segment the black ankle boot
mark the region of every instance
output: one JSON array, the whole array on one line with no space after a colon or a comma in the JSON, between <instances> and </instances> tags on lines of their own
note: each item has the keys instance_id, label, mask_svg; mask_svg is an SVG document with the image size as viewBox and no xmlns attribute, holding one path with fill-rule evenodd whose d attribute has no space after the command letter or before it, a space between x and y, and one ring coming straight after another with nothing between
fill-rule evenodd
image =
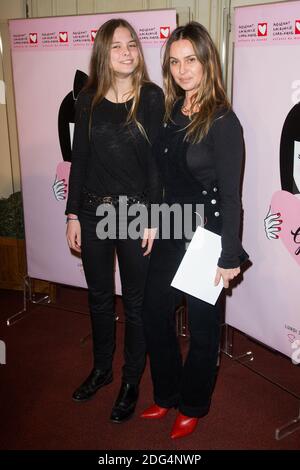
<instances>
[{"instance_id":1,"label":"black ankle boot","mask_svg":"<svg viewBox=\"0 0 300 470\"><path fill-rule=\"evenodd\" d=\"M111 369L105 371L95 368L93 368L90 374L87 378L74 392L72 397L74 401L81 402L86 401L93 397L98 390L105 385L109 384L113 378Z\"/></svg>"},{"instance_id":2,"label":"black ankle boot","mask_svg":"<svg viewBox=\"0 0 300 470\"><path fill-rule=\"evenodd\" d=\"M118 396L111 413L110 420L115 423L120 423L127 420L131 418L135 410L136 404L138 397L139 392L138 389L138 385L135 385L126 383L122 383Z\"/></svg>"}]
</instances>

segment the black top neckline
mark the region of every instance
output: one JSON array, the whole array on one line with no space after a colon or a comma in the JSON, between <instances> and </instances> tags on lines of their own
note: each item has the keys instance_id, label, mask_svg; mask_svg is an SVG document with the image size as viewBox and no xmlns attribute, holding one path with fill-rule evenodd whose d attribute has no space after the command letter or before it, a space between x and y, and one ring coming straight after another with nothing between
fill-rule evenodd
<instances>
[{"instance_id":1,"label":"black top neckline","mask_svg":"<svg viewBox=\"0 0 300 470\"><path fill-rule=\"evenodd\" d=\"M118 103L119 102L114 102L108 99L104 96L103 99L104 100L110 104L115 105L126 105L131 102L132 102L133 98L131 98L128 100L124 102Z\"/></svg>"}]
</instances>

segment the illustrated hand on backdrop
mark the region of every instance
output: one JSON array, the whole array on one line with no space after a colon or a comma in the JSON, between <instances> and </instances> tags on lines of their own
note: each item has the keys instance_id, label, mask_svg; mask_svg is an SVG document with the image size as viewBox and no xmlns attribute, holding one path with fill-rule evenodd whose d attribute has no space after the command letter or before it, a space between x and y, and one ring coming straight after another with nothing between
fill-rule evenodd
<instances>
[{"instance_id":1,"label":"illustrated hand on backdrop","mask_svg":"<svg viewBox=\"0 0 300 470\"><path fill-rule=\"evenodd\" d=\"M55 181L52 187L56 200L64 200L66 199L67 185L65 181L65 179L58 179L56 174Z\"/></svg>"},{"instance_id":2,"label":"illustrated hand on backdrop","mask_svg":"<svg viewBox=\"0 0 300 470\"><path fill-rule=\"evenodd\" d=\"M266 235L269 240L272 239L277 239L280 237L277 233L281 231L280 225L282 224L282 220L280 219L281 215L280 213L271 213L272 209L270 204L269 210L264 220L264 224Z\"/></svg>"}]
</instances>

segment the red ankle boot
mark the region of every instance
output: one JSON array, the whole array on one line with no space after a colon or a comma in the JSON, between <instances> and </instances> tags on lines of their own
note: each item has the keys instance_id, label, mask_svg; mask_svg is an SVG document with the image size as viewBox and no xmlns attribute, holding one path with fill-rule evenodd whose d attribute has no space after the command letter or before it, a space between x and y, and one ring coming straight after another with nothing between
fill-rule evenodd
<instances>
[{"instance_id":1,"label":"red ankle boot","mask_svg":"<svg viewBox=\"0 0 300 470\"><path fill-rule=\"evenodd\" d=\"M179 413L177 417L173 426L171 434L171 438L174 439L180 438L186 436L190 434L194 431L197 426L199 419L200 418L189 417Z\"/></svg>"},{"instance_id":2,"label":"red ankle boot","mask_svg":"<svg viewBox=\"0 0 300 470\"><path fill-rule=\"evenodd\" d=\"M147 409L139 416L143 418L153 419L157 419L162 418L167 414L170 409L171 408L164 408L159 406L155 404L154 404Z\"/></svg>"}]
</instances>

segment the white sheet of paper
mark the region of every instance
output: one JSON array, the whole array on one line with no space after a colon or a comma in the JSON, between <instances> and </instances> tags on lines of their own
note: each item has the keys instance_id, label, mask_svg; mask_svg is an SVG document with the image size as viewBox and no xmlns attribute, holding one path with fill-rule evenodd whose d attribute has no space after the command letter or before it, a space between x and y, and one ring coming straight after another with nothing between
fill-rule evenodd
<instances>
[{"instance_id":1,"label":"white sheet of paper","mask_svg":"<svg viewBox=\"0 0 300 470\"><path fill-rule=\"evenodd\" d=\"M199 226L196 231L190 243L179 267L172 281L171 286L202 300L214 305L218 298L223 287L222 278L218 286L213 286L217 268L217 264L221 251L221 237L218 235Z\"/></svg>"}]
</instances>

